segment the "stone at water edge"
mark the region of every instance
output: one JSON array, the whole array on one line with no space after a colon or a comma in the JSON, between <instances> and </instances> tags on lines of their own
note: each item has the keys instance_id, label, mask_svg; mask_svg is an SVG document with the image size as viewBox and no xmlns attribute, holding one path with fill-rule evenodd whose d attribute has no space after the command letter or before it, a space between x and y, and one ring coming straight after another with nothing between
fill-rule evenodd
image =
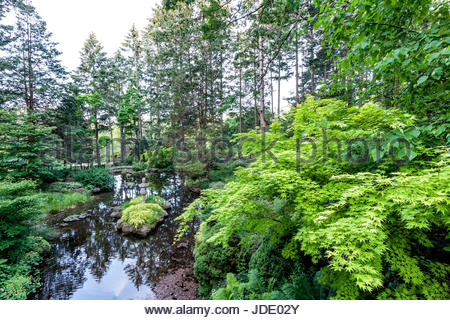
<instances>
[{"instance_id":1,"label":"stone at water edge","mask_svg":"<svg viewBox=\"0 0 450 320\"><path fill-rule=\"evenodd\" d=\"M122 209L119 207L114 207L110 215L112 218L116 218L120 219L122 215Z\"/></svg>"},{"instance_id":2,"label":"stone at water edge","mask_svg":"<svg viewBox=\"0 0 450 320\"><path fill-rule=\"evenodd\" d=\"M159 223L163 221L166 216L167 218L168 214L164 209L163 211L163 215L156 218L157 222L153 224L149 225L145 224L137 227L135 227L119 219L116 225L116 229L121 232L125 235L129 234L133 234L142 237L146 237L154 230L155 230Z\"/></svg>"},{"instance_id":3,"label":"stone at water edge","mask_svg":"<svg viewBox=\"0 0 450 320\"><path fill-rule=\"evenodd\" d=\"M94 194L98 194L101 193L101 189L99 188L95 188L91 190L90 189L90 193L94 195Z\"/></svg>"},{"instance_id":4,"label":"stone at water edge","mask_svg":"<svg viewBox=\"0 0 450 320\"><path fill-rule=\"evenodd\" d=\"M64 222L73 222L78 221L86 217L86 215L73 215L69 216L63 219Z\"/></svg>"}]
</instances>

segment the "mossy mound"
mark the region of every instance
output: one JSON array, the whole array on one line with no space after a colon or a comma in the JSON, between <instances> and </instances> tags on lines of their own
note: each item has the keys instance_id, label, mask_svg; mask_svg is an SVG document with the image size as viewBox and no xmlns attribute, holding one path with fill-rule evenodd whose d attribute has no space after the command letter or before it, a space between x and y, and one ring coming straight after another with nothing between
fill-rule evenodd
<instances>
[{"instance_id":1,"label":"mossy mound","mask_svg":"<svg viewBox=\"0 0 450 320\"><path fill-rule=\"evenodd\" d=\"M162 198L158 196L151 195L147 195L145 203L148 204L156 204L162 207L164 206L165 202L166 201ZM142 196L138 196L138 197L126 202L122 205L122 209L124 209L124 210L130 207L131 206L138 204L142 204Z\"/></svg>"},{"instance_id":2,"label":"mossy mound","mask_svg":"<svg viewBox=\"0 0 450 320\"><path fill-rule=\"evenodd\" d=\"M125 209L122 214L122 221L126 222L133 226L138 227L144 224L153 224L157 222L159 217L164 216L164 211L159 204L152 203L137 203L139 204L132 205Z\"/></svg>"},{"instance_id":3,"label":"mossy mound","mask_svg":"<svg viewBox=\"0 0 450 320\"><path fill-rule=\"evenodd\" d=\"M154 196L147 197L146 202L142 204L142 196L139 196L124 204L122 207L123 208L121 218L117 223L117 229L124 234L134 234L139 236L146 237L168 214L162 207L164 204L164 199Z\"/></svg>"}]
</instances>

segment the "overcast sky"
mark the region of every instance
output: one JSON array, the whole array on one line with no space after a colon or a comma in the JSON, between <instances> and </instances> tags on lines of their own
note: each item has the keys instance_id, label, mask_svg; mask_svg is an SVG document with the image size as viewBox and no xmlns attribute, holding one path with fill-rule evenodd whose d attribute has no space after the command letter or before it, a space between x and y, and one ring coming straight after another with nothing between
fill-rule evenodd
<instances>
[{"instance_id":1,"label":"overcast sky","mask_svg":"<svg viewBox=\"0 0 450 320\"><path fill-rule=\"evenodd\" d=\"M156 3L160 3L160 0L128 0L124 1L116 0L32 0L32 4L36 7L38 14L48 23L48 30L53 33L53 40L60 44L59 49L62 53L62 57L63 64L71 70L75 69L79 63L79 54L80 50L91 31L95 33L107 52L111 55L119 48L126 35L134 22L139 29L141 29L146 26L148 20L151 16Z\"/></svg>"},{"instance_id":2,"label":"overcast sky","mask_svg":"<svg viewBox=\"0 0 450 320\"><path fill-rule=\"evenodd\" d=\"M36 7L38 14L48 23L48 30L53 33L53 41L59 42L59 49L62 53L61 59L64 65L70 70L74 70L79 64L79 52L91 31L95 33L109 55L113 54L120 46L134 22L140 31L147 25L148 19L152 16L154 7L163 0L47 0L32 0L32 4ZM288 81L282 81L281 92L282 99L292 94L296 83L292 79ZM276 85L274 81L274 98L276 106ZM287 107L286 102L282 101L282 106Z\"/></svg>"}]
</instances>

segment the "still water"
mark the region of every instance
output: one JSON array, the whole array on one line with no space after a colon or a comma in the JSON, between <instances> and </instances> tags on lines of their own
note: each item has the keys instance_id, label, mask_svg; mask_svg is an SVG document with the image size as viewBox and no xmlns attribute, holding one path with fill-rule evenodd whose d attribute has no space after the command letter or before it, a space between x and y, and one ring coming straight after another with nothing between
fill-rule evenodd
<instances>
[{"instance_id":1,"label":"still water","mask_svg":"<svg viewBox=\"0 0 450 320\"><path fill-rule=\"evenodd\" d=\"M124 201L134 198L138 193L138 186L143 176L127 178L116 174L114 192L99 195L93 200L80 207L50 217L47 223L61 233L51 241L51 252L41 267L41 288L33 298L42 299L159 299L156 288L159 283L179 270L192 267L193 259L193 238L194 232L192 228L182 241L182 245L173 245L173 239L176 233L178 223L174 219L192 199L192 194L184 188L181 180L178 176L162 174L147 176L150 181L149 193L158 194L173 205L168 211L169 217L146 239L124 237L115 230L115 220L109 216L113 207L121 205ZM80 221L64 223L63 219L68 216L83 213L88 216Z\"/></svg>"}]
</instances>

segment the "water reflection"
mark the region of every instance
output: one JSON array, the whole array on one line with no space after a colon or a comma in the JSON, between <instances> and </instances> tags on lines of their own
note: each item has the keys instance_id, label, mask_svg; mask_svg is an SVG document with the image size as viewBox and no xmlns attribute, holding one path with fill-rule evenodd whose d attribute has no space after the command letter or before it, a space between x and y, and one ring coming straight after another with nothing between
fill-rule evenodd
<instances>
[{"instance_id":1,"label":"water reflection","mask_svg":"<svg viewBox=\"0 0 450 320\"><path fill-rule=\"evenodd\" d=\"M119 175L115 177L115 192L99 195L95 200L81 208L55 216L48 223L61 229L61 222L66 216L83 212L89 214L86 219L63 226L61 235L51 242L52 247L50 256L43 265L41 275L42 288L33 298L40 299L156 299L155 294L152 289L159 279L173 269L192 264L193 233L187 236L186 241L187 247L179 259L178 248L172 245L177 226L174 219L193 196L182 187L183 183L178 176L161 174L149 176L151 185L148 191L153 194L158 194L173 204L168 216L156 232L145 239L124 237L115 230L115 222L110 216L112 206L118 206L126 200L135 197L138 193L137 185L143 177L125 178Z\"/></svg>"}]
</instances>

